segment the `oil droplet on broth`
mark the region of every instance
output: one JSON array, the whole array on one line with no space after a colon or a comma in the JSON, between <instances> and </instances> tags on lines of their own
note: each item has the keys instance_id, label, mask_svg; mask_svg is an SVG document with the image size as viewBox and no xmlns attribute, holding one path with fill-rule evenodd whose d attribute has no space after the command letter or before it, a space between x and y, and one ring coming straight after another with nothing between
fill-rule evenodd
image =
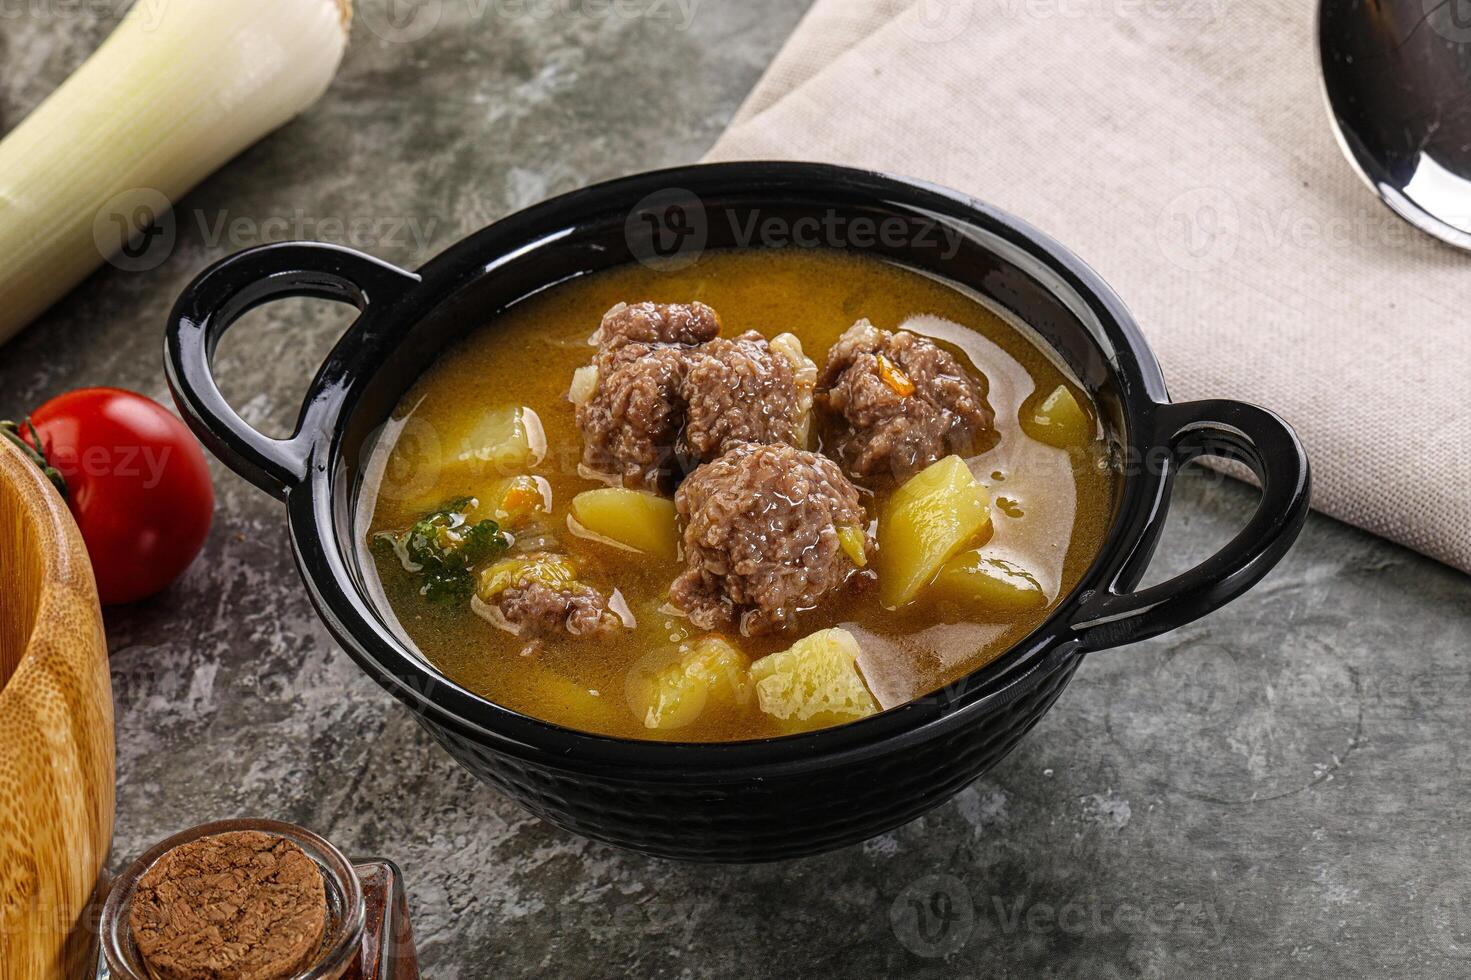
<instances>
[{"instance_id":1,"label":"oil droplet on broth","mask_svg":"<svg viewBox=\"0 0 1471 980\"><path fill-rule=\"evenodd\" d=\"M994 501L996 509L1008 517L1014 519L1019 519L1025 516L1025 511L1019 501L1007 496L997 496Z\"/></svg>"}]
</instances>

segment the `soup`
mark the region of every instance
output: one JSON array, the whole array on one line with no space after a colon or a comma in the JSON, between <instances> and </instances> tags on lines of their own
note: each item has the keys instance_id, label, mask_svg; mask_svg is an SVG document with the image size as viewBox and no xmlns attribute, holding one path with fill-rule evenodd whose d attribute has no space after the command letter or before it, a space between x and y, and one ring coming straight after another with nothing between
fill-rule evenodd
<instances>
[{"instance_id":1,"label":"soup","mask_svg":"<svg viewBox=\"0 0 1471 980\"><path fill-rule=\"evenodd\" d=\"M689 741L756 739L844 723L925 695L986 664L1037 627L1076 584L1100 548L1114 508L1115 481L1095 405L1052 355L976 298L922 274L851 253L793 249L714 252L678 273L632 265L562 284L517 304L446 351L402 399L381 443L366 543L400 631L446 676L492 702L566 727L621 737Z\"/></svg>"}]
</instances>

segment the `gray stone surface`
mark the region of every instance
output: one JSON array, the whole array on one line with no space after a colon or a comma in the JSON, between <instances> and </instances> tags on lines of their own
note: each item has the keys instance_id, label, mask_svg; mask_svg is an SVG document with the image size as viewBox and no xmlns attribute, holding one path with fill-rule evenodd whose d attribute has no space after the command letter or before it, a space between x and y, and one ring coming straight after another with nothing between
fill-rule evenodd
<instances>
[{"instance_id":1,"label":"gray stone surface","mask_svg":"<svg viewBox=\"0 0 1471 980\"><path fill-rule=\"evenodd\" d=\"M846 852L783 865L713 870L655 862L585 842L540 823L461 772L398 707L333 647L296 581L279 507L218 466L219 511L204 560L158 600L108 613L120 744L116 865L166 834L201 821L252 813L303 822L355 853L388 855L406 869L427 976L443 979L515 975L781 976L789 973L1097 977L1463 976L1471 972L1471 871L1466 867L1471 766L1462 747L1471 692L1471 579L1315 515L1295 552L1250 598L1169 637L1094 658L1035 732L999 769L923 819ZM411 266L499 214L595 179L699 157L802 12L792 0L703 0L687 26L652 18L649 2L608 7L562 2L428 2L441 23L415 43L387 40L384 0L366 0L342 74L321 105L238 160L182 203L177 248L150 273L101 272L0 354L0 414L15 414L68 386L117 383L166 400L158 359L162 319L181 286L210 260L267 237L334 237ZM228 391L252 420L277 431L288 426L307 374L346 319L330 306L287 302L253 314L221 351ZM107 3L0 4L0 131L10 128L102 38L117 15ZM1253 498L1244 488L1201 473L1183 482L1159 567L1173 573L1200 559L1245 519ZM347 236L352 218L369 218L375 234Z\"/></svg>"}]
</instances>

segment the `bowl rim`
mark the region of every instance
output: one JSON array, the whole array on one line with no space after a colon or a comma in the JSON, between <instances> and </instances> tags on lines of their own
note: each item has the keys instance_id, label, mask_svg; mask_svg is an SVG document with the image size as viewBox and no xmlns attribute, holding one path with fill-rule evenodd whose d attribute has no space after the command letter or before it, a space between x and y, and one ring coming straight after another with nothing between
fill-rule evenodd
<instances>
[{"instance_id":1,"label":"bowl rim","mask_svg":"<svg viewBox=\"0 0 1471 980\"><path fill-rule=\"evenodd\" d=\"M1042 623L1002 654L939 691L857 722L811 732L735 742L690 742L639 740L583 732L517 712L466 690L408 651L378 620L365 596L359 596L332 536L335 464L342 430L338 425L324 461L312 466L310 485L287 497L297 561L314 603L339 641L380 684L445 727L514 755L568 768L617 766L621 769L695 771L731 776L854 759L936 737L995 706L1015 700L1080 652L1077 639L1064 634L1081 596L1095 589L1117 562L1120 538L1130 536L1129 502L1148 496L1140 480L1159 481L1148 473L1127 474L1119 481L1117 510L1101 548L1077 584ZM509 216L466 237L421 267L412 293L441 302L487 269L486 254L502 254L501 240L563 213L596 210L593 205L617 199L627 207L651 193L672 187L748 186L774 195L793 183L824 182L869 193L910 209L919 208L996 233L1019 252L1051 272L1083 302L1101 328L1111 376L1120 383L1126 426L1139 428L1157 403L1169 400L1161 369L1126 305L1090 266L1059 242L1023 220L959 192L921 181L824 164L758 162L691 165L619 178L560 195Z\"/></svg>"}]
</instances>

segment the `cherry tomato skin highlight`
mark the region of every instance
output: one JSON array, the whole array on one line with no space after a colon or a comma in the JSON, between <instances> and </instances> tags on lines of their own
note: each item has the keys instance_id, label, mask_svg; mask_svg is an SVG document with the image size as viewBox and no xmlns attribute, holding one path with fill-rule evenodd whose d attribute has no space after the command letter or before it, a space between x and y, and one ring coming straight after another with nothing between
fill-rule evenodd
<instances>
[{"instance_id":1,"label":"cherry tomato skin highlight","mask_svg":"<svg viewBox=\"0 0 1471 980\"><path fill-rule=\"evenodd\" d=\"M68 503L87 546L102 604L133 602L154 595L178 578L201 551L213 517L214 493L203 449L184 423L154 401L123 389L91 388L69 392L44 403L30 415L42 451L67 482Z\"/></svg>"}]
</instances>

